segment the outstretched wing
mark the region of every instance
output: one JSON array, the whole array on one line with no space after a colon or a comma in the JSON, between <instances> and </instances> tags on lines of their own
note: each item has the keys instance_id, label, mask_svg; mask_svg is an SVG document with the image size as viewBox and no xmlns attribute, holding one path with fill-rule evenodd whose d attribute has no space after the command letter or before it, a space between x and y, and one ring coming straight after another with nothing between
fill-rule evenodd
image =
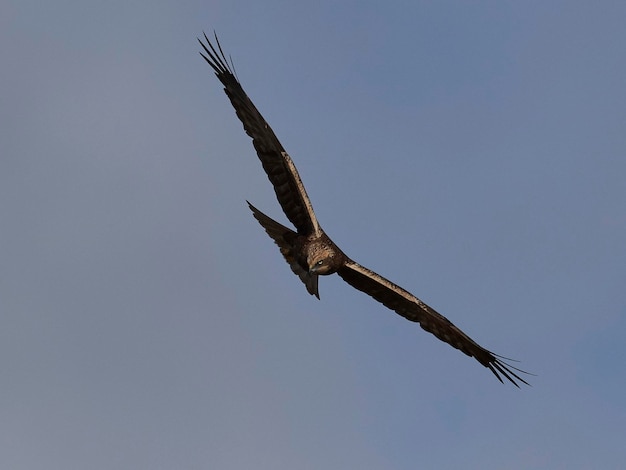
<instances>
[{"instance_id":1,"label":"outstretched wing","mask_svg":"<svg viewBox=\"0 0 626 470\"><path fill-rule=\"evenodd\" d=\"M524 372L504 362L502 358L480 346L445 317L405 290L381 276L349 259L337 273L349 284L355 288L367 294L410 321L418 322L423 329L433 334L438 338L474 358L484 366L490 369L493 374L502 382L502 375L519 388L518 381L529 384L514 371Z\"/></svg>"},{"instance_id":2,"label":"outstretched wing","mask_svg":"<svg viewBox=\"0 0 626 470\"><path fill-rule=\"evenodd\" d=\"M225 56L218 39L215 34L217 49L212 45L205 33L206 45L198 39L206 55L200 52L202 56L212 68L220 81L224 85L224 89L244 127L245 132L251 137L258 156L267 175L274 188L278 201L287 217L301 234L319 233L320 229L310 201L294 164L268 124L242 88L231 66Z\"/></svg>"}]
</instances>

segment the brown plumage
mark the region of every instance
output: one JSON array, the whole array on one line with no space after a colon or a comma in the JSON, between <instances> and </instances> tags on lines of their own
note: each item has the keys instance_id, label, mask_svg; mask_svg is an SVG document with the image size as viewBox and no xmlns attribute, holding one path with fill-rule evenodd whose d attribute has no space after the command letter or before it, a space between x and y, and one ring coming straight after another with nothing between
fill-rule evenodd
<instances>
[{"instance_id":1,"label":"brown plumage","mask_svg":"<svg viewBox=\"0 0 626 470\"><path fill-rule=\"evenodd\" d=\"M418 322L423 329L475 359L490 370L502 383L502 376L518 387L518 382L528 383L517 374L524 372L504 362L503 358L478 345L450 321L407 291L374 272L356 263L343 253L322 230L316 218L310 201L294 164L270 127L244 91L226 57L216 36L216 48L204 34L206 44L199 40L204 52L200 54L212 68L222 84L247 134L251 137L258 156L267 175L274 188L278 201L288 219L296 227L295 231L275 221L248 203L253 215L278 246L283 256L293 271L305 285L309 293L319 298L318 285L318 276L336 273L352 286L365 293L410 321Z\"/></svg>"}]
</instances>

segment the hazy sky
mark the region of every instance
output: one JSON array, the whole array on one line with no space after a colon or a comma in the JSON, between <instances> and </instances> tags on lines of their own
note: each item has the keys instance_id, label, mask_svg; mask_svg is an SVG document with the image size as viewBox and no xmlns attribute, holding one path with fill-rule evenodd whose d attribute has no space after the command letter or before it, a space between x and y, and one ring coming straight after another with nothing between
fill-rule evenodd
<instances>
[{"instance_id":1,"label":"hazy sky","mask_svg":"<svg viewBox=\"0 0 626 470\"><path fill-rule=\"evenodd\" d=\"M3 1L0 7L0 469L126 469L618 469L626 462L626 366L626 4L622 2L315 1ZM217 30L243 84L296 163L323 227L349 256L403 286L448 317L484 347L520 361L520 367L536 374L523 389L499 383L487 369L332 276L320 280L321 302L309 295L248 210L245 200L286 224L270 185L218 81L198 54L197 35Z\"/></svg>"}]
</instances>

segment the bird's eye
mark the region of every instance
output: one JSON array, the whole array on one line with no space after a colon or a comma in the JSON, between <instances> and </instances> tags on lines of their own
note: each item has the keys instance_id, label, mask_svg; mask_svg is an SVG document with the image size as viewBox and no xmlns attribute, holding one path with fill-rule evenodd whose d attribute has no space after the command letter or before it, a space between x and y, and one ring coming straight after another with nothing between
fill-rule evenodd
<instances>
[{"instance_id":1,"label":"bird's eye","mask_svg":"<svg viewBox=\"0 0 626 470\"><path fill-rule=\"evenodd\" d=\"M321 266L324 262L323 260L319 260L316 264L316 265Z\"/></svg>"}]
</instances>

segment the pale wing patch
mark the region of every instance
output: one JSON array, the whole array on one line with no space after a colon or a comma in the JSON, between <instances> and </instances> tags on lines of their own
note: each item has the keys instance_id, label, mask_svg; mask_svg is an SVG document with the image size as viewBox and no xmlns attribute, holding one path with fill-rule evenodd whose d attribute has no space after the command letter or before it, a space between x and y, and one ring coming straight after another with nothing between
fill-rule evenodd
<instances>
[{"instance_id":1,"label":"pale wing patch","mask_svg":"<svg viewBox=\"0 0 626 470\"><path fill-rule=\"evenodd\" d=\"M399 286L373 271L359 264L352 260L347 261L344 266L366 276L399 295L408 301L417 305L424 310L432 310L429 306L406 290Z\"/></svg>"},{"instance_id":2,"label":"pale wing patch","mask_svg":"<svg viewBox=\"0 0 626 470\"><path fill-rule=\"evenodd\" d=\"M317 236L321 236L321 230L308 195L297 170L290 156L286 152L282 152L285 163L295 182L302 202L313 227L314 234Z\"/></svg>"}]
</instances>

